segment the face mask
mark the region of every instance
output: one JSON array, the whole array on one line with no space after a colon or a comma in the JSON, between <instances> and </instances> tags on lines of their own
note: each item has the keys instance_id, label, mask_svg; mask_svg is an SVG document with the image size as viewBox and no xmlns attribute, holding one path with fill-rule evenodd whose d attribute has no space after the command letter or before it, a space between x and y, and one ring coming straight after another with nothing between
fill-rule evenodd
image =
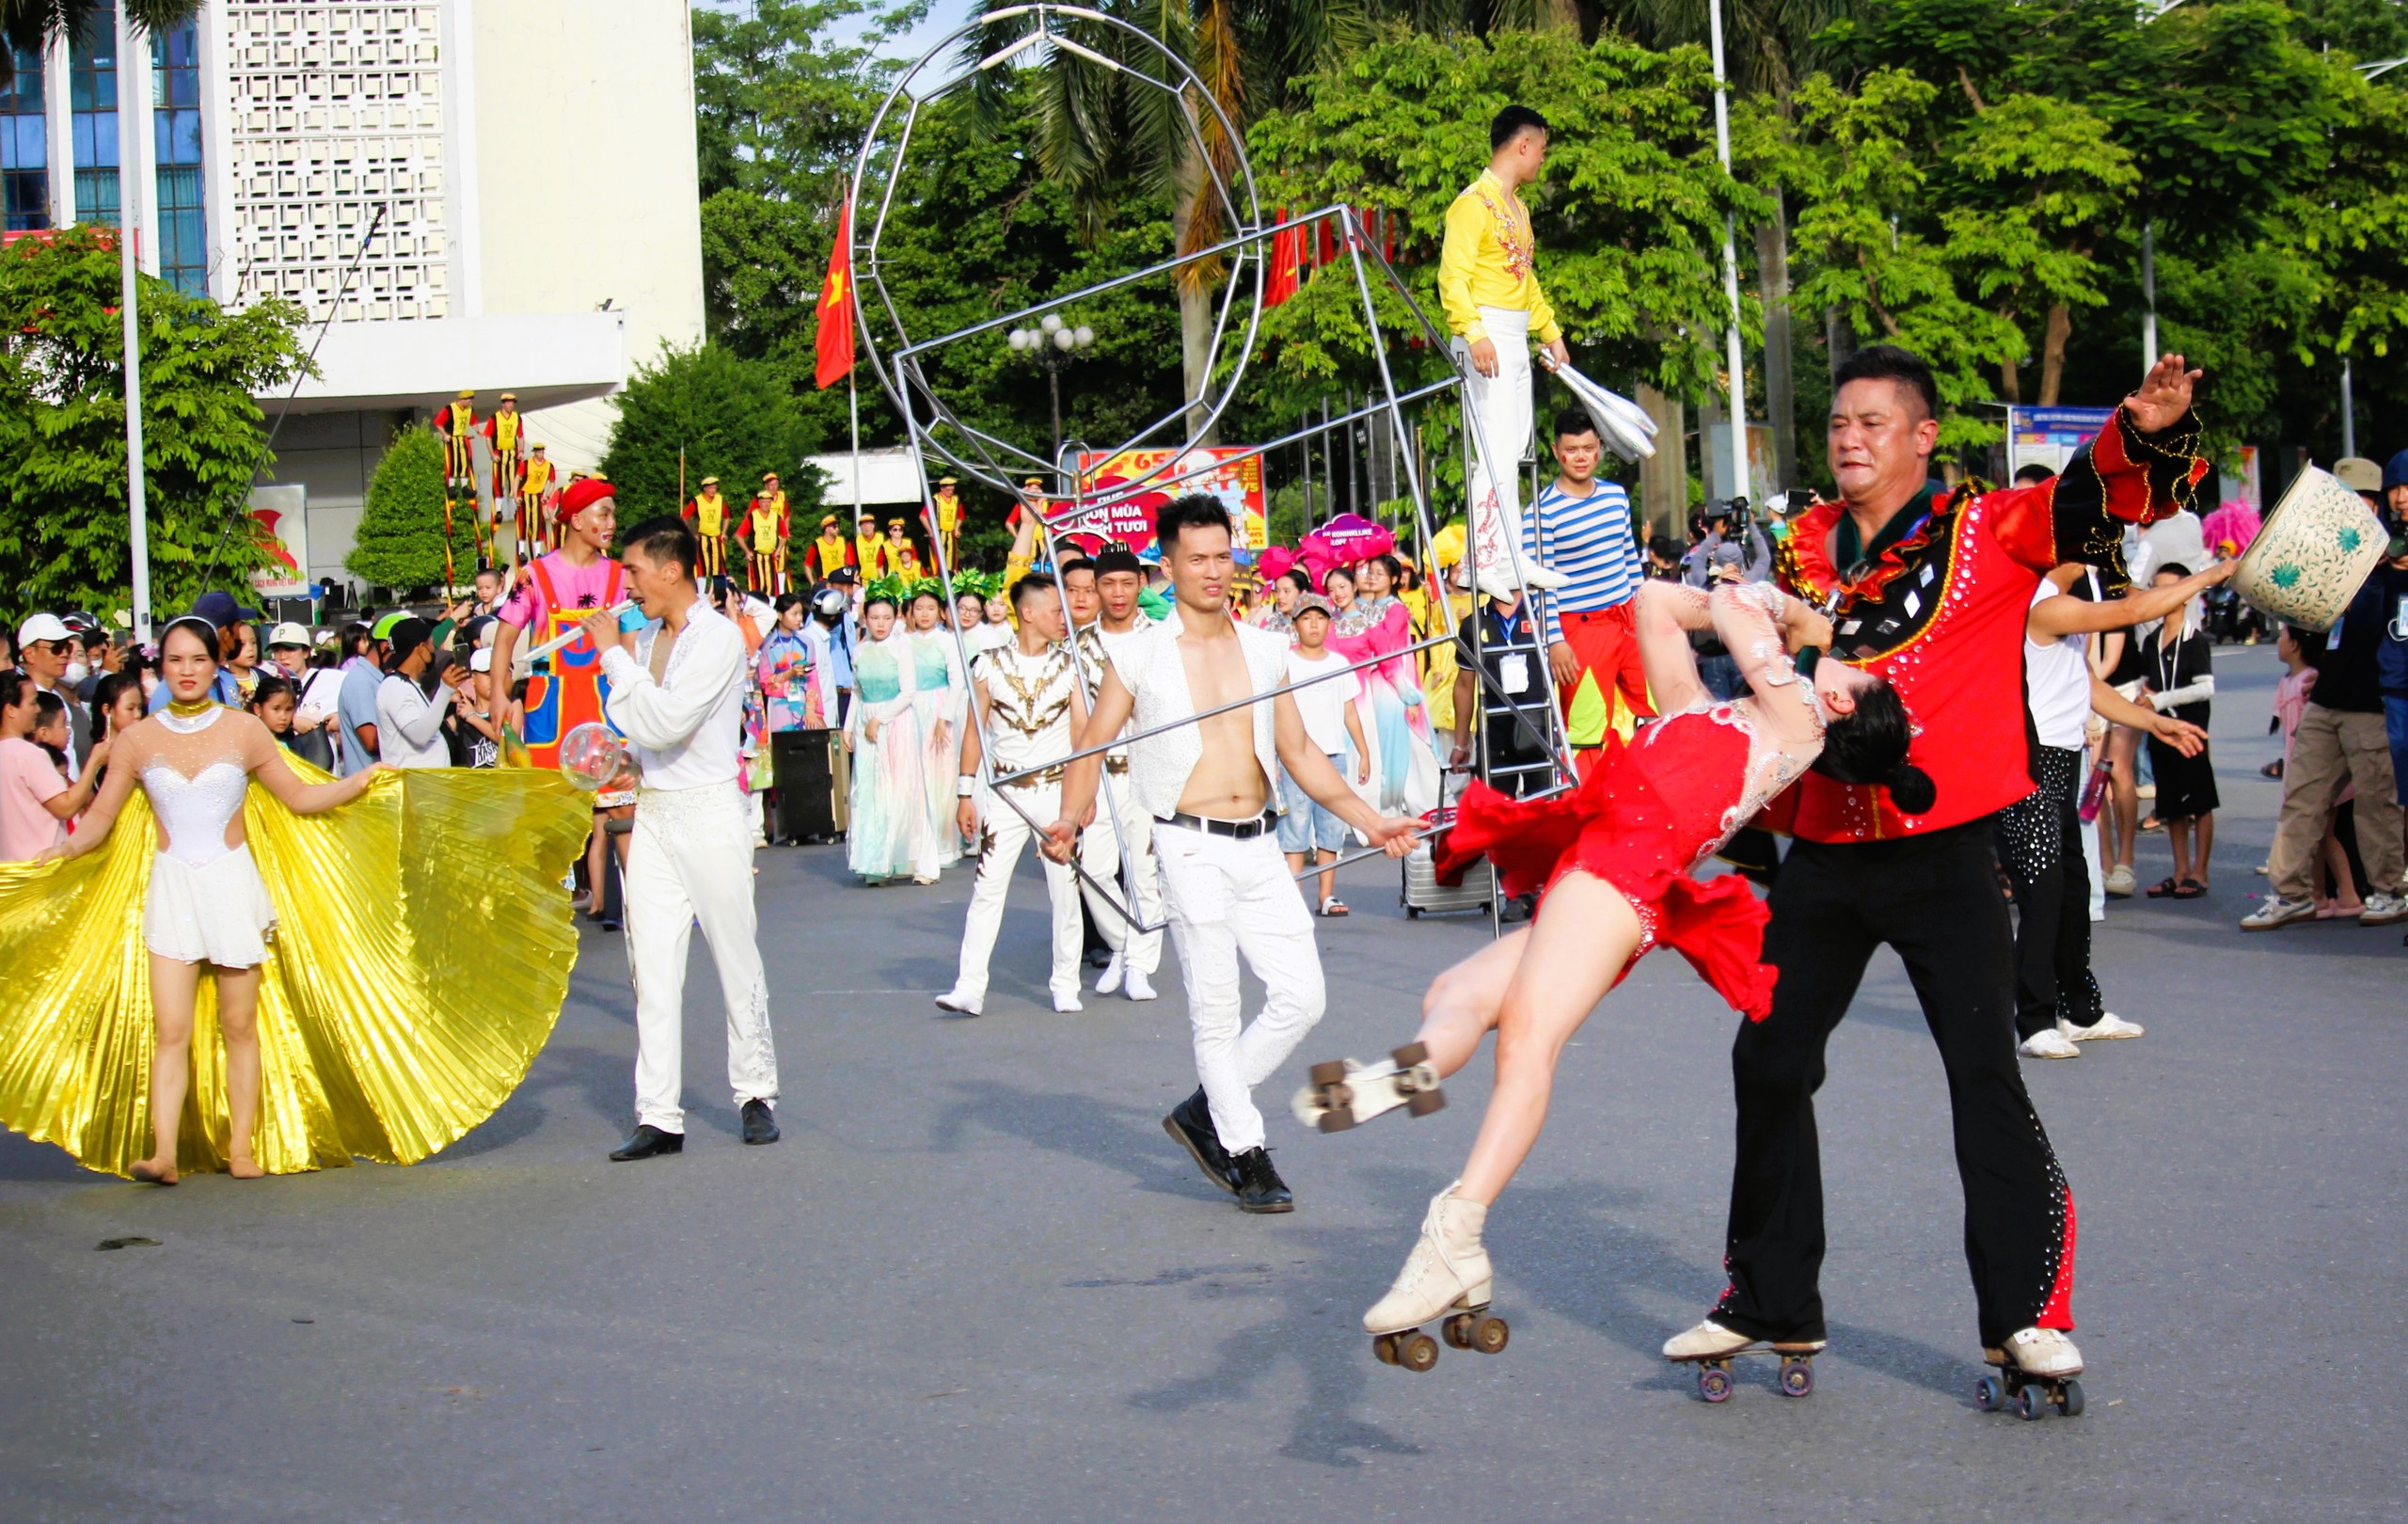
<instances>
[{"instance_id":1,"label":"face mask","mask_svg":"<svg viewBox=\"0 0 2408 1524\"><path fill-rule=\"evenodd\" d=\"M69 662L64 672L63 682L69 686L79 685L89 674L90 670L87 663L80 660Z\"/></svg>"}]
</instances>

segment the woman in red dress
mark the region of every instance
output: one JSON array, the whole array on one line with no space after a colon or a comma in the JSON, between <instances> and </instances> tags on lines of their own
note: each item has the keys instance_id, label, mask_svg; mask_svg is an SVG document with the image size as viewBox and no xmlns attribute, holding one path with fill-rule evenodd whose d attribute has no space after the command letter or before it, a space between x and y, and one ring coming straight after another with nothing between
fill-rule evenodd
<instances>
[{"instance_id":1,"label":"woman in red dress","mask_svg":"<svg viewBox=\"0 0 2408 1524\"><path fill-rule=\"evenodd\" d=\"M1534 922L1443 973L1426 994L1418 1040L1440 1077L1463 1068L1489 1030L1497 1032L1496 1087L1462 1177L1433 1199L1418 1240L1390 1292L1363 1319L1373 1336L1398 1335L1451 1310L1482 1310L1490 1298L1491 1266L1481 1238L1487 1210L1532 1148L1546 1115L1558 1056L1594 1006L1645 953L1660 944L1676 947L1735 1008L1760 1021L1768 1011L1775 970L1760 961L1766 909L1735 873L1703 883L1689 875L1735 832L1813 766L1852 782L1885 785L1909 812L1930 807L1931 780L1905 760L1912 727L1888 682L1840 661L1814 663L1803 682L1790 653L1829 644L1832 630L1821 614L1765 582L1705 591L1651 580L1638 594L1636 627L1648 686L1663 716L1605 759L1572 791L1523 802L1473 784L1441 849L1440 876L1452 876L1483 853L1496 865L1504 896L1544 893ZM1687 633L1711 627L1736 661L1753 694L1718 705L1701 684ZM1385 1068L1349 1077L1356 1094Z\"/></svg>"}]
</instances>

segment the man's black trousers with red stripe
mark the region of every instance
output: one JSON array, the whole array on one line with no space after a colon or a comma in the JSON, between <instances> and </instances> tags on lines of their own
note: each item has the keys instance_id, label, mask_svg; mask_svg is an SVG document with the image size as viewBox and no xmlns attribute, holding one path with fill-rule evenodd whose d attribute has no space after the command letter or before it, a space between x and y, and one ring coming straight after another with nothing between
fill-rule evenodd
<instances>
[{"instance_id":1,"label":"man's black trousers with red stripe","mask_svg":"<svg viewBox=\"0 0 2408 1524\"><path fill-rule=\"evenodd\" d=\"M1765 957L1781 972L1768 1019L1742 1024L1732 1054L1737 1109L1736 1154L1727 1245L1728 1287L1715 1318L1756 1339L1803 1340L1826 1337L1818 1278L1826 1240L1814 1095L1824 1080L1827 1040L1848 1008L1875 949L1886 942L1904 960L1943 1062L1954 1115L1955 1150L1965 1197L1965 1244L1977 1300L1979 1337L1988 1347L2034 1324L2069 1329L2074 1233L2072 1199L2024 1087L2016 1052L2014 948L1992 855L1990 818L1925 834L1854 845L1793 843L1772 892Z\"/></svg>"}]
</instances>

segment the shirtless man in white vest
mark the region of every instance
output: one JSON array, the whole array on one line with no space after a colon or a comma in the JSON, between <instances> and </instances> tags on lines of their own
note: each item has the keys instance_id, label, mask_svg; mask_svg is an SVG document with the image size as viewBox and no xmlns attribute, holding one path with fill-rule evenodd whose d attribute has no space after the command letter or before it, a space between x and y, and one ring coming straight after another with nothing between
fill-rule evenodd
<instances>
[{"instance_id":1,"label":"shirtless man in white vest","mask_svg":"<svg viewBox=\"0 0 2408 1524\"><path fill-rule=\"evenodd\" d=\"M1326 1002L1311 917L1290 878L1276 840L1276 770L1283 763L1303 789L1393 858L1410 851L1421 823L1410 818L1385 818L1360 800L1308 738L1286 682L1288 643L1283 637L1230 620L1227 595L1234 566L1229 517L1220 500L1198 495L1178 499L1160 510L1155 535L1176 595L1174 611L1163 623L1117 643L1079 745L1099 748L1136 723L1130 772L1137 805L1151 814L1165 911L1178 947L1194 1031L1200 1088L1164 1119L1165 1130L1189 1151L1207 1177L1251 1213L1289 1213L1293 1197L1271 1166L1252 1090L1278 1068L1321 1017ZM1082 822L1092 818L1102 760L1100 751L1070 764L1062 786L1062 818L1047 829L1046 856L1067 863ZM1240 956L1266 987L1265 1008L1250 1026L1241 1024ZM1233 703L1242 706L1186 725L1175 723Z\"/></svg>"}]
</instances>

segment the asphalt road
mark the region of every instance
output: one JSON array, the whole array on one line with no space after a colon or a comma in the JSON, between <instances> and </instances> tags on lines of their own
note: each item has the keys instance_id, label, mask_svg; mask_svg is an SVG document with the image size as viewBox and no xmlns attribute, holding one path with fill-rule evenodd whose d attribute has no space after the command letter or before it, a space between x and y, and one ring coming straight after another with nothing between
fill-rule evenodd
<instances>
[{"instance_id":1,"label":"asphalt road","mask_svg":"<svg viewBox=\"0 0 2408 1524\"><path fill-rule=\"evenodd\" d=\"M603 1160L628 1122L633 1029L620 945L591 931L570 1005L525 1087L481 1130L428 1164L153 1190L78 1172L56 1151L0 1138L0 1519L336 1520L1633 1518L1691 1515L1888 1521L1956 1516L2184 1519L2397 1519L2408 1492L2408 1436L2389 1336L2408 1284L2399 1103L2408 1069L2408 954L2398 932L2332 925L2242 936L2277 794L2261 779L2271 655L2225 651L2215 731L2226 810L2210 899L2115 904L2097 953L2111 1006L2150 1030L2072 1061L2026 1066L2080 1202L2079 1337L2090 1363L2088 1416L2027 1424L1971 1406L1978 1363L1940 1069L1900 971L1886 954L1836 1039L1820 1109L1830 1199L1831 1347L1811 1399L1784 1400L1758 1362L1728 1405L1707 1408L1655 1351L1714 1299L1732 1129L1725 1056L1734 1019L1676 959L1650 960L1568 1052L1550 1131L1489 1224L1512 1347L1495 1358L1450 1351L1424 1376L1376 1365L1354 1320L1397 1270L1427 1199L1462 1161L1486 1091L1481 1059L1438 1116L1317 1137L1284 1114L1306 1058L1376 1053L1407 1037L1428 975L1480 945L1483 923L1402 919L1384 864L1351 870L1352 920L1324 927L1331 1014L1264 1097L1296 1214L1248 1219L1199 1179L1157 1121L1195 1083L1176 976L1152 1006L1090 996L1084 1015L1055 1015L1042 1003L1041 895L1029 869L983 1020L941 1018L970 876L958 868L934 889L851 887L832 849L765 851L759 880L784 1085L780 1146L738 1147L716 1019L689 1020L689 1146L683 1158L626 1167ZM698 948L689 1008L712 1009L713 979ZM2143 881L2162 876L2162 840L2144 838Z\"/></svg>"}]
</instances>

